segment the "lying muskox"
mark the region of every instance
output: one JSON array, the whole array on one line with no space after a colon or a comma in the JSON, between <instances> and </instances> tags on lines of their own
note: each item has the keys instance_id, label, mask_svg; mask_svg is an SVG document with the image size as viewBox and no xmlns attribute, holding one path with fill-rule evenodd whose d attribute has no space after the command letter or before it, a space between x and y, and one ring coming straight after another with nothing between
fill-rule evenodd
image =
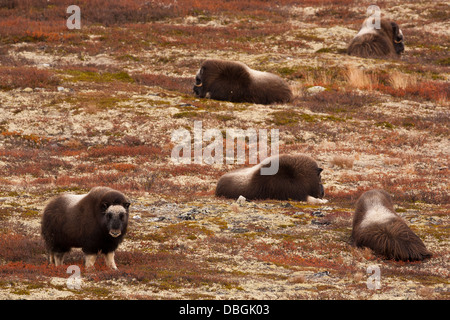
<instances>
[{"instance_id":1,"label":"lying muskox","mask_svg":"<svg viewBox=\"0 0 450 320\"><path fill-rule=\"evenodd\" d=\"M362 194L357 201L353 222L352 239L353 243L358 247L367 247L373 250L377 254L382 255L388 259L408 261L423 260L432 256L419 237L409 228L405 222L394 210L392 200L389 194L382 190L371 190Z\"/></svg>"},{"instance_id":2,"label":"lying muskox","mask_svg":"<svg viewBox=\"0 0 450 320\"><path fill-rule=\"evenodd\" d=\"M64 255L72 248L81 248L86 256L86 267L90 269L94 265L98 252L104 253L107 266L113 269L117 269L114 259L114 252L122 241L127 229L130 202L121 192L105 187L94 187L89 193L81 195L66 194L58 196L51 200L44 209L42 220L41 232L48 250L50 263L55 263L56 267L63 264Z\"/></svg>"},{"instance_id":3,"label":"lying muskox","mask_svg":"<svg viewBox=\"0 0 450 320\"><path fill-rule=\"evenodd\" d=\"M361 29L348 46L347 53L350 55L375 58L376 57L382 58L397 57L404 51L403 34L399 27L395 22L384 19L380 19L379 28L377 28L374 17L369 17L364 22Z\"/></svg>"},{"instance_id":4,"label":"lying muskox","mask_svg":"<svg viewBox=\"0 0 450 320\"><path fill-rule=\"evenodd\" d=\"M253 70L246 65L240 62L209 59L203 62L196 76L193 90L195 94L201 98L208 97L212 99L235 102L245 102L261 104L284 103L290 101L293 97L290 87L284 80L275 74Z\"/></svg>"},{"instance_id":5,"label":"lying muskox","mask_svg":"<svg viewBox=\"0 0 450 320\"><path fill-rule=\"evenodd\" d=\"M255 199L269 199L307 201L314 203L326 203L328 200L322 200L324 194L324 190L321 180L321 173L323 169L319 168L315 160L308 156L302 154L294 155L289 155L286 154L267 158L259 164L252 167L240 169L227 173L220 178L216 188L215 195L219 197L223 196L227 198L237 199L241 195L250 200ZM271 173L269 169L274 169Z\"/></svg>"}]
</instances>

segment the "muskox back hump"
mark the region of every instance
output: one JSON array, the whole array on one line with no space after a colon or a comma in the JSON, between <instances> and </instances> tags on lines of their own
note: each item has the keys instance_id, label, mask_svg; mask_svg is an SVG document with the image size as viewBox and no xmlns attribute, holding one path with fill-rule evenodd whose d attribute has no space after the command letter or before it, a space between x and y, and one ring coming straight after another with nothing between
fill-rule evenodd
<instances>
[{"instance_id":1,"label":"muskox back hump","mask_svg":"<svg viewBox=\"0 0 450 320\"><path fill-rule=\"evenodd\" d=\"M206 60L202 65L201 70L203 70L202 79L206 84L208 93L212 99L236 102L242 102L266 104L285 102L290 101L293 96L289 86L285 81L276 75L270 73L253 70L243 63L234 61L216 60Z\"/></svg>"},{"instance_id":2,"label":"muskox back hump","mask_svg":"<svg viewBox=\"0 0 450 320\"><path fill-rule=\"evenodd\" d=\"M379 28L378 29L374 23L373 18L369 18L364 21L362 28L359 31L357 35L353 38L348 47L347 52L350 55L358 56L368 58L380 58L384 57L393 58L399 56L394 47L394 36L393 32L398 32L393 30L393 26L398 26L390 21L385 19L381 19Z\"/></svg>"},{"instance_id":3,"label":"muskox back hump","mask_svg":"<svg viewBox=\"0 0 450 320\"><path fill-rule=\"evenodd\" d=\"M265 159L265 160L259 164L252 167L236 170L228 173L220 178L216 190L216 195L231 198L237 198L240 194L250 200L255 199L269 199L306 201L308 196L320 197L320 184L318 167L315 161L309 157L302 155L281 155ZM278 159L278 169L275 174L266 175L261 173L261 168L272 168L272 161Z\"/></svg>"},{"instance_id":4,"label":"muskox back hump","mask_svg":"<svg viewBox=\"0 0 450 320\"><path fill-rule=\"evenodd\" d=\"M250 87L251 95L255 103L267 104L278 103L287 103L293 99L293 94L287 82L283 79L277 75L267 72L263 72L251 69L250 70L250 74L253 81L251 89Z\"/></svg>"},{"instance_id":5,"label":"muskox back hump","mask_svg":"<svg viewBox=\"0 0 450 320\"><path fill-rule=\"evenodd\" d=\"M395 212L392 199L388 193L383 190L371 190L362 194L356 203L355 213L353 219L352 240L354 244L359 247L367 247L371 249L376 253L390 259L408 261L423 260L431 257L431 254L426 248L421 239L409 228L404 220L399 216Z\"/></svg>"}]
</instances>

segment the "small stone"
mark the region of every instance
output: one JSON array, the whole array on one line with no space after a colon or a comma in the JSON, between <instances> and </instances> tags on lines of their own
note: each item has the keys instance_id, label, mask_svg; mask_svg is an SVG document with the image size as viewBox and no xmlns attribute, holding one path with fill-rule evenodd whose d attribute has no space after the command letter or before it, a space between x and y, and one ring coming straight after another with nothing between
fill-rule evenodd
<instances>
[{"instance_id":1,"label":"small stone","mask_svg":"<svg viewBox=\"0 0 450 320\"><path fill-rule=\"evenodd\" d=\"M178 216L179 219L184 220L195 220L195 214L194 216L193 212L189 211L189 212L182 213L179 215Z\"/></svg>"},{"instance_id":2,"label":"small stone","mask_svg":"<svg viewBox=\"0 0 450 320\"><path fill-rule=\"evenodd\" d=\"M326 226L331 224L331 222L324 220L321 221L317 220L313 220L312 219L311 224L321 226Z\"/></svg>"},{"instance_id":3,"label":"small stone","mask_svg":"<svg viewBox=\"0 0 450 320\"><path fill-rule=\"evenodd\" d=\"M246 202L246 198L241 195L240 195L236 202L240 205L242 205Z\"/></svg>"},{"instance_id":4,"label":"small stone","mask_svg":"<svg viewBox=\"0 0 450 320\"><path fill-rule=\"evenodd\" d=\"M149 219L149 221L154 222L158 222L162 221L166 219L165 217L156 217Z\"/></svg>"},{"instance_id":5,"label":"small stone","mask_svg":"<svg viewBox=\"0 0 450 320\"><path fill-rule=\"evenodd\" d=\"M315 211L310 214L317 217L324 217L324 214L320 211Z\"/></svg>"},{"instance_id":6,"label":"small stone","mask_svg":"<svg viewBox=\"0 0 450 320\"><path fill-rule=\"evenodd\" d=\"M29 87L28 87L24 89L23 88L23 92L27 92L28 93L33 92L33 89Z\"/></svg>"},{"instance_id":7,"label":"small stone","mask_svg":"<svg viewBox=\"0 0 450 320\"><path fill-rule=\"evenodd\" d=\"M313 277L320 278L325 276L329 276L330 274L330 272L328 271L322 271L324 272L319 272L314 274Z\"/></svg>"},{"instance_id":8,"label":"small stone","mask_svg":"<svg viewBox=\"0 0 450 320\"><path fill-rule=\"evenodd\" d=\"M326 90L327 89L321 86L314 86L309 88L305 91L310 94L316 94L322 92Z\"/></svg>"},{"instance_id":9,"label":"small stone","mask_svg":"<svg viewBox=\"0 0 450 320\"><path fill-rule=\"evenodd\" d=\"M244 233L248 232L248 229L240 227L233 227L235 228L231 228L230 231L233 233Z\"/></svg>"}]
</instances>

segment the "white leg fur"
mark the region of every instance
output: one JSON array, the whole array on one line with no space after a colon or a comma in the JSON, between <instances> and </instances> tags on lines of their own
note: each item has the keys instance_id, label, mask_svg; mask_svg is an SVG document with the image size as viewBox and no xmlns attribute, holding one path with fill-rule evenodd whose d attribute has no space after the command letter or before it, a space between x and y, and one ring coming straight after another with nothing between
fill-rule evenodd
<instances>
[{"instance_id":1,"label":"white leg fur","mask_svg":"<svg viewBox=\"0 0 450 320\"><path fill-rule=\"evenodd\" d=\"M311 196L308 196L307 198L307 202L311 204L323 204L328 203L328 200L324 199L315 198Z\"/></svg>"},{"instance_id":2,"label":"white leg fur","mask_svg":"<svg viewBox=\"0 0 450 320\"><path fill-rule=\"evenodd\" d=\"M115 263L114 258L115 253L114 251L112 252L108 252L110 253L105 254L105 258L106 264L109 268L116 270L118 270L118 269Z\"/></svg>"},{"instance_id":3,"label":"white leg fur","mask_svg":"<svg viewBox=\"0 0 450 320\"><path fill-rule=\"evenodd\" d=\"M90 255L86 255L85 258L85 266L88 270L89 269L93 268L96 260L97 255L96 254L92 254Z\"/></svg>"},{"instance_id":4,"label":"white leg fur","mask_svg":"<svg viewBox=\"0 0 450 320\"><path fill-rule=\"evenodd\" d=\"M64 257L64 253L57 253L53 252L55 253L51 253L50 258L50 262L54 261L55 265L55 266L59 266L63 264Z\"/></svg>"}]
</instances>

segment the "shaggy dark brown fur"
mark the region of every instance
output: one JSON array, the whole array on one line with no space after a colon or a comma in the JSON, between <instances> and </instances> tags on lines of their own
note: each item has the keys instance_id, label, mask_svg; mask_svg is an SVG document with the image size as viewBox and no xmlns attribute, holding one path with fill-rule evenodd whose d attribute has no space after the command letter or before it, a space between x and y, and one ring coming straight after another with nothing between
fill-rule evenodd
<instances>
[{"instance_id":1,"label":"shaggy dark brown fur","mask_svg":"<svg viewBox=\"0 0 450 320\"><path fill-rule=\"evenodd\" d=\"M352 239L355 246L362 247L366 247L370 248L376 253L390 259L408 261L423 260L432 256L419 237L410 229L402 218L395 213L390 195L382 190L372 190L363 193L357 201L353 222Z\"/></svg>"},{"instance_id":2,"label":"shaggy dark brown fur","mask_svg":"<svg viewBox=\"0 0 450 320\"><path fill-rule=\"evenodd\" d=\"M380 24L380 29L376 29L370 24L374 21L372 17L365 20L361 29L355 38L351 42L346 52L350 55L365 57L398 57L404 50L403 35L398 25L394 22L385 19L381 19Z\"/></svg>"},{"instance_id":3,"label":"shaggy dark brown fur","mask_svg":"<svg viewBox=\"0 0 450 320\"><path fill-rule=\"evenodd\" d=\"M211 59L204 61L196 76L196 82L193 89L196 95L203 98L208 95L212 99L236 102L245 102L263 104L284 103L289 101L294 97L288 84L278 76L270 73L257 71L250 68L243 63L237 62Z\"/></svg>"},{"instance_id":4,"label":"shaggy dark brown fur","mask_svg":"<svg viewBox=\"0 0 450 320\"><path fill-rule=\"evenodd\" d=\"M50 256L50 261L58 265L62 264L64 255L74 247L79 247L87 255L95 255L100 252L106 255L110 254L109 263L111 268L116 268L113 259L113 253L122 241L127 229L130 202L121 192L105 187L95 187L87 195L74 195L66 194L58 196L51 200L44 209L42 219L41 232Z\"/></svg>"},{"instance_id":5,"label":"shaggy dark brown fur","mask_svg":"<svg viewBox=\"0 0 450 320\"><path fill-rule=\"evenodd\" d=\"M241 195L248 199L269 199L307 201L308 197L321 198L325 195L320 174L323 169L318 167L317 163L311 158L305 155L300 154L298 155L285 155L275 156L267 159L259 164L249 168L240 169L228 173L222 176L219 180L215 192L216 196L221 196L236 199ZM273 175L262 175L260 171L262 167L270 167L275 157L277 157L279 162L278 172Z\"/></svg>"}]
</instances>

